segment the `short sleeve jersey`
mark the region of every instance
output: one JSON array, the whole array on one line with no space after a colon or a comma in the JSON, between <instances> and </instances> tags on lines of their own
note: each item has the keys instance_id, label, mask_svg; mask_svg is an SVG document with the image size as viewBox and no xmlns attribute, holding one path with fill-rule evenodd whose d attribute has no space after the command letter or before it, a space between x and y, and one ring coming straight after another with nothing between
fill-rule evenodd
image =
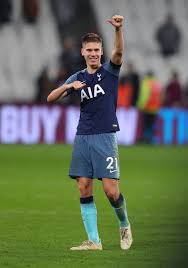
<instances>
[{"instance_id":1,"label":"short sleeve jersey","mask_svg":"<svg viewBox=\"0 0 188 268\"><path fill-rule=\"evenodd\" d=\"M120 69L121 65L115 65L110 61L100 66L100 68L93 74L89 74L86 69L80 71L76 73L69 77L65 83L70 83L76 81L85 81L86 85L85 87L79 90L74 90L73 93L75 94L79 94L80 98L80 115L79 122L77 128L77 135L85 135L105 133L114 132L119 131L119 126L118 121L116 116L116 112L118 92L118 81Z\"/></svg>"}]
</instances>

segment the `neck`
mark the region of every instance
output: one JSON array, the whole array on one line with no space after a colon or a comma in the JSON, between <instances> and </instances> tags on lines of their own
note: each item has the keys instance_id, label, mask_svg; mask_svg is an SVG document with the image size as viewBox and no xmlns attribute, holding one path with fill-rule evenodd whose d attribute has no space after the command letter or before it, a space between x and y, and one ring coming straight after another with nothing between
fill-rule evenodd
<instances>
[{"instance_id":1,"label":"neck","mask_svg":"<svg viewBox=\"0 0 188 268\"><path fill-rule=\"evenodd\" d=\"M101 64L97 65L99 66L93 66L95 67L89 66L87 66L87 71L89 74L93 74L94 73L100 68Z\"/></svg>"}]
</instances>

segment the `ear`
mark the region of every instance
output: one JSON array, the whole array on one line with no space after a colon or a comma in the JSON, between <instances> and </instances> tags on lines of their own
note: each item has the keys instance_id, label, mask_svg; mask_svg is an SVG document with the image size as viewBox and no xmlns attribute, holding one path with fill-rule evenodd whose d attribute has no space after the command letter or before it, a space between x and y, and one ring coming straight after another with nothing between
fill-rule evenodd
<instances>
[{"instance_id":1,"label":"ear","mask_svg":"<svg viewBox=\"0 0 188 268\"><path fill-rule=\"evenodd\" d=\"M103 46L101 49L101 55L103 55Z\"/></svg>"},{"instance_id":2,"label":"ear","mask_svg":"<svg viewBox=\"0 0 188 268\"><path fill-rule=\"evenodd\" d=\"M81 51L81 55L84 56L84 48L82 46Z\"/></svg>"}]
</instances>

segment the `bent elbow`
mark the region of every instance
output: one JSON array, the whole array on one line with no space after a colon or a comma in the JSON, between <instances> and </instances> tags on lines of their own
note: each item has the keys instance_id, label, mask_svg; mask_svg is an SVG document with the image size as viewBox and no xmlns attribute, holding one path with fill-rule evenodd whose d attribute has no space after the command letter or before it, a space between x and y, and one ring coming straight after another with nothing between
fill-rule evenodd
<instances>
[{"instance_id":1,"label":"bent elbow","mask_svg":"<svg viewBox=\"0 0 188 268\"><path fill-rule=\"evenodd\" d=\"M47 100L48 103L53 101L52 96L50 95L48 95Z\"/></svg>"},{"instance_id":2,"label":"bent elbow","mask_svg":"<svg viewBox=\"0 0 188 268\"><path fill-rule=\"evenodd\" d=\"M123 56L123 50L117 50L116 53L116 58L121 59Z\"/></svg>"}]
</instances>

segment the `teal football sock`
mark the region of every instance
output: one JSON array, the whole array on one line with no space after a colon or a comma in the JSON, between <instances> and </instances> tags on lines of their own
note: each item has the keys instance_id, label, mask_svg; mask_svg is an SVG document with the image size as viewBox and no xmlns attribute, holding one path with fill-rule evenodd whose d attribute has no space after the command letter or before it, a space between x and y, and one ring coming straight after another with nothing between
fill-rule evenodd
<instances>
[{"instance_id":1,"label":"teal football sock","mask_svg":"<svg viewBox=\"0 0 188 268\"><path fill-rule=\"evenodd\" d=\"M98 236L97 218L97 210L94 202L93 201L93 196L89 196L91 197L81 198L80 197L80 201L81 213L82 217L86 232L88 236L88 239L96 243L100 243L99 234Z\"/></svg>"},{"instance_id":2,"label":"teal football sock","mask_svg":"<svg viewBox=\"0 0 188 268\"><path fill-rule=\"evenodd\" d=\"M113 201L110 200L110 202L111 204L114 209L119 221L119 226L122 227L128 227L129 223L127 212L126 206L126 202L122 194L120 192L120 195L118 199L119 200Z\"/></svg>"}]
</instances>

